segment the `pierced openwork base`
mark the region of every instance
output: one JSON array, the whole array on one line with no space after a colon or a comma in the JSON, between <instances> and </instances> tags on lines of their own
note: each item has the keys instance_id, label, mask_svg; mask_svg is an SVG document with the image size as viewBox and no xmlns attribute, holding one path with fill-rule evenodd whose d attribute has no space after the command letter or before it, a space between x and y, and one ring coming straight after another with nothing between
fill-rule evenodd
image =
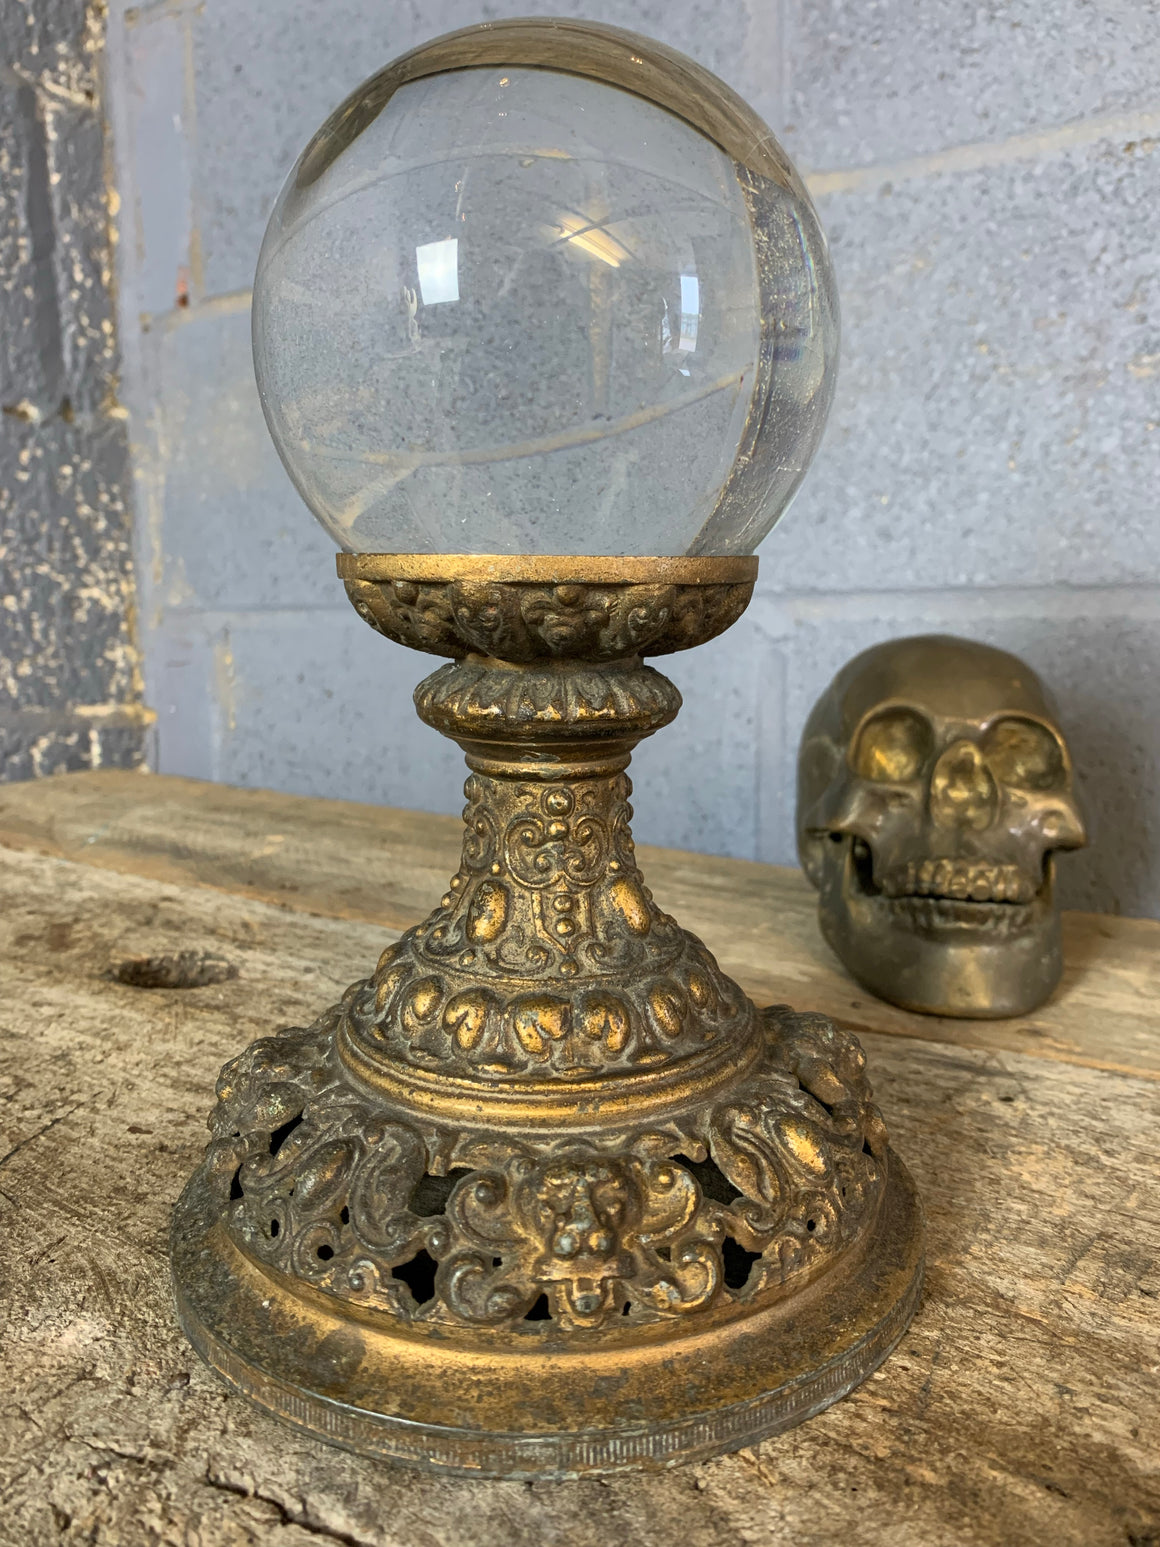
<instances>
[{"instance_id":1,"label":"pierced openwork base","mask_svg":"<svg viewBox=\"0 0 1160 1547\"><path fill-rule=\"evenodd\" d=\"M343 1013L255 1044L223 1071L212 1146L177 1207L172 1256L182 1327L206 1361L242 1392L301 1429L351 1449L444 1472L529 1478L667 1465L748 1444L808 1418L862 1382L900 1339L917 1305L922 1273L922 1219L912 1185L868 1100L858 1043L820 1016L764 1011L760 1045L748 1068L704 1100L654 1123L576 1135L513 1136L424 1122L359 1087L335 1046Z\"/></svg>"},{"instance_id":2,"label":"pierced openwork base","mask_svg":"<svg viewBox=\"0 0 1160 1547\"><path fill-rule=\"evenodd\" d=\"M635 652L679 648L729 624L752 588L737 560L649 560L670 582L590 581L586 571L495 583L464 562L428 580L429 559L355 564L351 595L379 629L407 642L457 656L416 690L419 715L462 745L470 768L461 864L440 902L314 1025L258 1041L221 1072L208 1152L177 1209L171 1250L182 1326L211 1366L260 1403L306 1430L357 1450L452 1472L538 1478L669 1463L738 1446L800 1421L854 1387L886 1356L913 1314L921 1282L921 1218L907 1173L890 1151L856 1040L820 1016L754 1007L702 944L656 904L635 862L626 768L633 745L676 715L677 689Z\"/></svg>"}]
</instances>

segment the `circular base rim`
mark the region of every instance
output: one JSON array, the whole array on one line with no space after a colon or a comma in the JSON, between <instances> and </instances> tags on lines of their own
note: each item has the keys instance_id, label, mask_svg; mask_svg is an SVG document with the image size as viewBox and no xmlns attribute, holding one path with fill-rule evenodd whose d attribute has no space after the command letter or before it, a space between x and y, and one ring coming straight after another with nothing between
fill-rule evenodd
<instances>
[{"instance_id":1,"label":"circular base rim","mask_svg":"<svg viewBox=\"0 0 1160 1547\"><path fill-rule=\"evenodd\" d=\"M242 1254L220 1226L200 1173L192 1179L175 1210L171 1252L178 1321L200 1356L226 1383L298 1430L352 1452L443 1474L516 1480L557 1480L629 1470L658 1470L750 1445L801 1423L849 1393L879 1367L903 1336L919 1304L923 1275L923 1220L914 1184L897 1156L890 1153L888 1185L874 1229L859 1249L812 1283L698 1332L685 1322L665 1323L672 1332L633 1346L605 1343L588 1350L486 1348L487 1337L414 1339L269 1271ZM432 1366L449 1390L473 1377L484 1394L473 1410L477 1428L404 1416L390 1410L389 1389L406 1390L411 1367L430 1383ZM593 1409L616 1410L595 1396L600 1381L618 1381L630 1364L636 1389L647 1394L631 1420L591 1423ZM688 1393L713 1386L722 1368L730 1369L729 1400L700 1403ZM528 1421L518 1433L508 1427L514 1410Z\"/></svg>"}]
</instances>

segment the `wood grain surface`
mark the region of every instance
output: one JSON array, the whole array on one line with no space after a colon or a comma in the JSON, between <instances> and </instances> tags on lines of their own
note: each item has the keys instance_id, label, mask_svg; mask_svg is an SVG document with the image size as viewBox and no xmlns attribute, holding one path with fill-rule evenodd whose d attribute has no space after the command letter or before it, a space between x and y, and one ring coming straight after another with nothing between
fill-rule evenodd
<instances>
[{"instance_id":1,"label":"wood grain surface","mask_svg":"<svg viewBox=\"0 0 1160 1547\"><path fill-rule=\"evenodd\" d=\"M1160 1547L1160 1160L1155 1142L1160 1101L1160 924L1080 916L1068 920L1069 978L1054 1002L1029 1020L984 1025L909 1016L874 1001L847 981L816 938L811 893L792 871L658 851L641 853L655 891L757 996L825 1010L858 1027L894 1142L915 1175L927 1207L929 1275L924 1305L898 1351L863 1389L800 1429L734 1456L660 1475L537 1485L449 1481L354 1458L288 1431L219 1384L195 1359L173 1321L165 1247L170 1208L201 1151L217 1068L248 1041L275 1027L312 1019L437 897L456 860L457 824L444 819L134 775L79 775L0 790L0 1542L303 1547L325 1541L381 1547L509 1547L513 1544L852 1547L1023 1547ZM208 949L238 968L236 979L189 990L130 988L109 972L126 957Z\"/></svg>"},{"instance_id":2,"label":"wood grain surface","mask_svg":"<svg viewBox=\"0 0 1160 1547\"><path fill-rule=\"evenodd\" d=\"M24 849L164 881L202 885L327 916L370 921L403 930L431 910L458 863L462 826L456 818L112 770L0 787L0 847ZM797 869L640 846L638 857L659 903L705 940L721 963L759 1003L790 1002L829 1014L860 1034L870 1030L997 1051L1012 1051L1160 1079L1160 921L1077 913L1064 914L1065 981L1049 1003L1029 1017L989 1023L920 1015L884 1004L852 982L824 944L816 925L816 895Z\"/></svg>"}]
</instances>

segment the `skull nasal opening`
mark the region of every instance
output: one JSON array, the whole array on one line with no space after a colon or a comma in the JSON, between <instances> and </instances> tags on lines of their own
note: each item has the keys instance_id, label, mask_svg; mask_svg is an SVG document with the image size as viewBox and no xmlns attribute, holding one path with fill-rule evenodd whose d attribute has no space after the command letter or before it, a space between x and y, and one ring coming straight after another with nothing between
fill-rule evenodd
<instances>
[{"instance_id":1,"label":"skull nasal opening","mask_svg":"<svg viewBox=\"0 0 1160 1547\"><path fill-rule=\"evenodd\" d=\"M998 792L995 780L977 745L962 738L946 749L936 764L931 778L930 805L932 822L943 827L983 831L992 825L998 812Z\"/></svg>"}]
</instances>

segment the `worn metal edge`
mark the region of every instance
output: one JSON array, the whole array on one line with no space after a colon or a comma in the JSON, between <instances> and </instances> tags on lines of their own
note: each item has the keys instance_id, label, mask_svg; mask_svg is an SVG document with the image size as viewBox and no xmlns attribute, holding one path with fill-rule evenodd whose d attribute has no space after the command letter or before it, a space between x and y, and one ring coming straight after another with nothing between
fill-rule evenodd
<instances>
[{"instance_id":1,"label":"worn metal edge","mask_svg":"<svg viewBox=\"0 0 1160 1547\"><path fill-rule=\"evenodd\" d=\"M336 556L337 574L344 580L429 582L471 582L600 585L625 584L680 585L746 584L756 581L759 562L757 556L615 556L355 553L340 552Z\"/></svg>"},{"instance_id":2,"label":"worn metal edge","mask_svg":"<svg viewBox=\"0 0 1160 1547\"><path fill-rule=\"evenodd\" d=\"M886 1360L906 1332L921 1300L925 1266L922 1209L911 1177L895 1153L891 1152L889 1186L877 1226L844 1282L796 1312L792 1294L782 1302L798 1338L836 1319L834 1304L856 1292L861 1278L872 1284L877 1256L887 1253L891 1228L903 1242L910 1274L901 1293L889 1298L872 1326L813 1369L763 1391L761 1365L752 1365L756 1392L742 1402L668 1419L589 1430L515 1434L418 1422L337 1401L278 1378L242 1356L202 1318L183 1278L183 1264L204 1242L204 1202L194 1194L197 1177L188 1186L175 1212L170 1246L177 1322L201 1358L226 1384L299 1432L354 1453L443 1475L525 1481L558 1481L633 1470L661 1471L681 1463L705 1459L761 1441L808 1420L858 1387ZM785 1342L781 1317L767 1333L771 1346ZM734 1326L743 1334L747 1323L743 1317ZM529 1375L536 1354L529 1352Z\"/></svg>"}]
</instances>

